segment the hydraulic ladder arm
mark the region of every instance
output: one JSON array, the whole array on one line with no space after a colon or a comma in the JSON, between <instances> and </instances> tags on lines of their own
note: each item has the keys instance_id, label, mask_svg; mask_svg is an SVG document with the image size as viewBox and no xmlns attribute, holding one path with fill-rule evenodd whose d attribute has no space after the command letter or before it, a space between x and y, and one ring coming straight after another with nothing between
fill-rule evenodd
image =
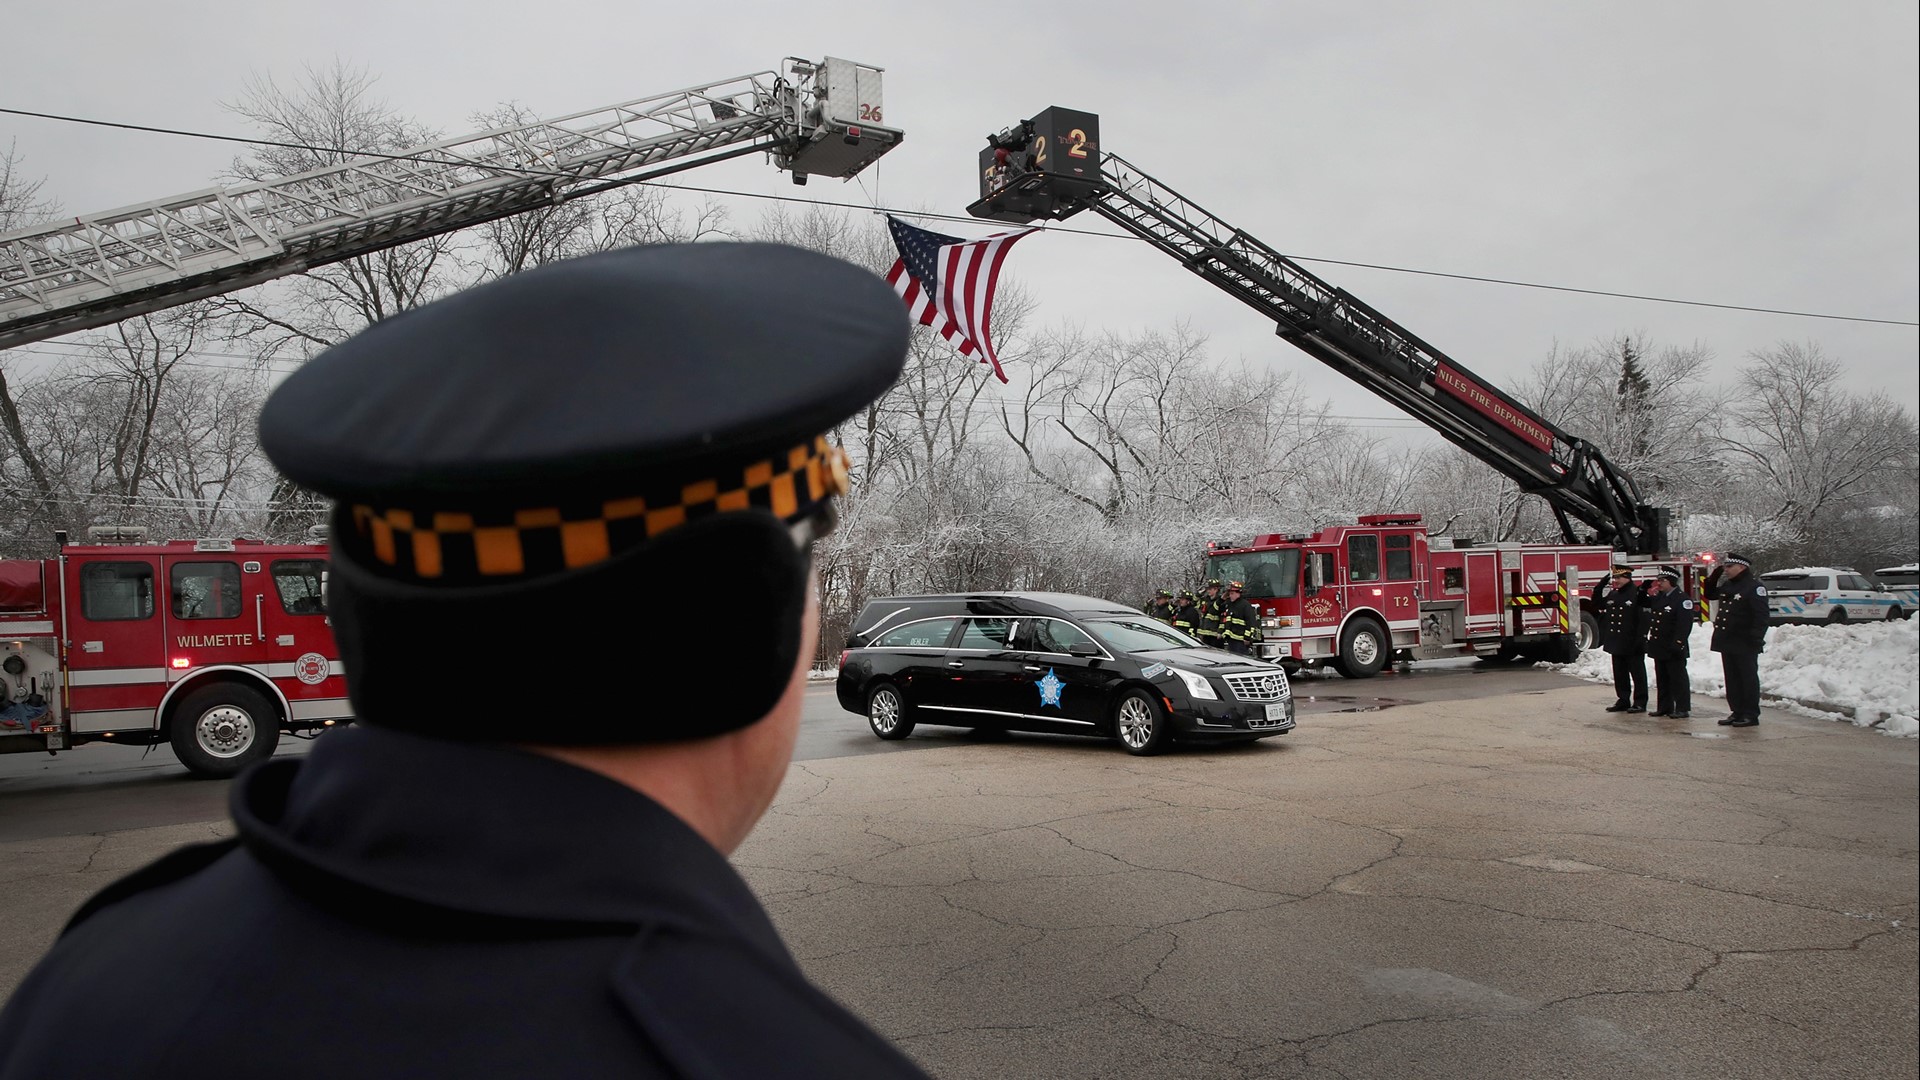
<instances>
[{"instance_id":1,"label":"hydraulic ladder arm","mask_svg":"<svg viewBox=\"0 0 1920 1080\"><path fill-rule=\"evenodd\" d=\"M789 60L786 72L759 72L550 120L467 135L264 182L211 189L0 235L0 349L96 326L645 179L761 150L801 183L811 174L850 178L901 141L902 131L881 126L881 69L828 57L823 63Z\"/></svg>"},{"instance_id":2,"label":"hydraulic ladder arm","mask_svg":"<svg viewBox=\"0 0 1920 1080\"><path fill-rule=\"evenodd\" d=\"M1220 219L1117 156L1100 151L1093 115L1055 108L992 137L982 157L982 198L968 208L973 216L1004 221L1059 220L1090 209L1170 255L1196 274L1272 319L1280 337L1424 422L1522 487L1548 501L1568 542L1606 543L1631 554L1666 555L1668 510L1646 505L1633 478L1612 464L1597 447L1565 432L1348 292L1330 285L1274 249ZM1014 159L996 173L994 150L1007 149ZM1575 521L1587 527L1589 535L1577 535Z\"/></svg>"}]
</instances>

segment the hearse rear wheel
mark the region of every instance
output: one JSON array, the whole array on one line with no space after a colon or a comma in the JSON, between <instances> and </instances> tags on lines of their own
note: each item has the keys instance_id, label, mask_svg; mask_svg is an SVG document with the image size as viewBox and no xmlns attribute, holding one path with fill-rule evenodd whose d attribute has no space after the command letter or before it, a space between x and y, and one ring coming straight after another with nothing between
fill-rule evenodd
<instances>
[{"instance_id":1,"label":"hearse rear wheel","mask_svg":"<svg viewBox=\"0 0 1920 1080\"><path fill-rule=\"evenodd\" d=\"M912 733L916 725L913 721L907 719L907 710L899 690L890 683L881 683L871 690L868 697L867 712L870 728L877 737L890 741L904 739Z\"/></svg>"}]
</instances>

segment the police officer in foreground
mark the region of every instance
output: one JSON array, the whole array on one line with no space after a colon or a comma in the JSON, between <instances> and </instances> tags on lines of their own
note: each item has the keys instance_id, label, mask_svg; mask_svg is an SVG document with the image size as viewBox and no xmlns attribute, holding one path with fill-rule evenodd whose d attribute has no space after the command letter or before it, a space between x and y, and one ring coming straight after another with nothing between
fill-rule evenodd
<instances>
[{"instance_id":1,"label":"police officer in foreground","mask_svg":"<svg viewBox=\"0 0 1920 1080\"><path fill-rule=\"evenodd\" d=\"M875 399L900 373L910 325L892 288L865 269L783 245L711 243L631 249L566 261L486 284L378 324L311 361L276 389L259 418L262 447L287 478L333 497L330 611L360 725L322 737L308 757L271 759L241 775L231 794L238 839L183 849L110 886L82 907L0 1016L0 1078L111 1078L656 1077L920 1077L912 1062L808 981L728 857L767 810L788 769L819 620L810 549L832 526L846 461L822 434ZM696 576L716 582L707 598L754 647L718 668L650 598ZM75 1038L79 1016L110 1017L110 1036ZM635 681L640 670L689 696L668 702Z\"/></svg>"},{"instance_id":2,"label":"police officer in foreground","mask_svg":"<svg viewBox=\"0 0 1920 1080\"><path fill-rule=\"evenodd\" d=\"M1664 570L1648 586L1648 622L1646 652L1653 662L1656 706L1648 715L1685 719L1690 717L1690 691L1688 667L1689 639L1696 620L1696 604L1680 590L1681 578L1676 571Z\"/></svg>"},{"instance_id":3,"label":"police officer in foreground","mask_svg":"<svg viewBox=\"0 0 1920 1080\"><path fill-rule=\"evenodd\" d=\"M1770 616L1766 590L1752 573L1750 561L1738 553L1730 553L1709 573L1706 584L1708 598L1716 601L1711 649L1721 654L1730 716L1718 722L1724 726L1749 727L1759 724L1760 700L1758 657L1763 651Z\"/></svg>"},{"instance_id":4,"label":"police officer in foreground","mask_svg":"<svg viewBox=\"0 0 1920 1080\"><path fill-rule=\"evenodd\" d=\"M1223 644L1221 619L1226 602L1221 593L1223 582L1219 579L1208 579L1203 593L1197 600L1199 615L1196 634L1203 643L1218 648Z\"/></svg>"},{"instance_id":5,"label":"police officer in foreground","mask_svg":"<svg viewBox=\"0 0 1920 1080\"><path fill-rule=\"evenodd\" d=\"M1253 645L1262 638L1258 613L1254 605L1243 597L1243 584L1237 580L1227 583L1220 621L1221 635L1226 649L1238 655L1249 656L1253 654Z\"/></svg>"},{"instance_id":6,"label":"police officer in foreground","mask_svg":"<svg viewBox=\"0 0 1920 1080\"><path fill-rule=\"evenodd\" d=\"M1646 663L1646 598L1633 582L1631 567L1616 565L1608 581L1596 586L1591 597L1597 605L1603 647L1612 657L1616 702L1606 712L1645 713L1649 696Z\"/></svg>"}]
</instances>

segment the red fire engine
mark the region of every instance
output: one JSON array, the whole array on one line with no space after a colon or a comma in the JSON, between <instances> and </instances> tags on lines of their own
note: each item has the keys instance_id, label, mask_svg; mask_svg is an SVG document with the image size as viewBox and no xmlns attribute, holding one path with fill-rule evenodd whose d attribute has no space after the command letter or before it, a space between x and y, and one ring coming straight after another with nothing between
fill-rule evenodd
<instances>
[{"instance_id":1,"label":"red fire engine","mask_svg":"<svg viewBox=\"0 0 1920 1080\"><path fill-rule=\"evenodd\" d=\"M1031 167L1005 183L985 182L969 214L998 221L1062 220L1088 209L1169 255L1206 281L1274 321L1278 336L1426 424L1550 506L1561 528L1563 544L1457 544L1428 536L1418 516L1378 515L1309 535L1266 535L1212 549L1207 577L1244 580L1264 619L1268 655L1291 664L1330 663L1352 676L1372 675L1394 658L1476 655L1568 660L1572 649L1592 642L1597 623L1583 615L1588 591L1616 561L1631 562L1643 579L1666 567L1680 569L1688 595L1698 596L1693 563L1668 556L1669 509L1648 505L1633 479L1592 444L1554 424L1358 298L1322 280L1277 250L1202 208L1101 145L1097 115L1054 106L991 137L980 158L984 167L996 149L1024 150Z\"/></svg>"},{"instance_id":2,"label":"red fire engine","mask_svg":"<svg viewBox=\"0 0 1920 1080\"><path fill-rule=\"evenodd\" d=\"M244 540L68 545L60 535L59 554L47 560L0 560L0 752L57 751L96 741L141 745L170 743L181 762L196 775L223 778L272 753L282 732L307 735L351 719L344 674L324 608L327 547L313 544L280 545Z\"/></svg>"},{"instance_id":3,"label":"red fire engine","mask_svg":"<svg viewBox=\"0 0 1920 1080\"><path fill-rule=\"evenodd\" d=\"M1208 548L1206 577L1239 581L1262 618L1261 656L1290 667L1330 665L1348 677L1369 678L1396 660L1472 657L1568 662L1598 642L1599 626L1590 592L1618 565L1630 565L1642 584L1668 568L1680 574L1684 594L1698 597L1710 556L1701 561L1624 557L1605 545L1478 543L1428 535L1419 514L1361 516L1355 525L1329 527L1312 534L1264 534L1244 543L1214 541Z\"/></svg>"},{"instance_id":4,"label":"red fire engine","mask_svg":"<svg viewBox=\"0 0 1920 1080\"><path fill-rule=\"evenodd\" d=\"M0 349L97 326L630 183L762 150L799 184L812 175L852 178L903 140L901 130L882 126L882 69L831 57L818 62L788 57L782 69L731 78L576 114L414 147L404 154L359 158L298 175L195 193L0 234ZM350 718L342 670L323 607L327 548L241 540L69 546L62 535L55 559L0 562L0 752L65 749L95 740L146 745L167 741L197 775L226 776L271 753L281 732L306 733Z\"/></svg>"},{"instance_id":5,"label":"red fire engine","mask_svg":"<svg viewBox=\"0 0 1920 1080\"><path fill-rule=\"evenodd\" d=\"M1312 534L1264 534L1243 545L1216 543L1209 550L1207 577L1244 582L1245 596L1262 614L1261 656L1293 667L1329 664L1348 677L1370 677L1395 660L1468 656L1567 661L1597 634L1593 614L1584 610L1589 590L1608 576L1616 557L1611 547L1512 543L1456 546L1448 538L1430 538L1418 514L1362 516L1355 525L1329 527Z\"/></svg>"}]
</instances>

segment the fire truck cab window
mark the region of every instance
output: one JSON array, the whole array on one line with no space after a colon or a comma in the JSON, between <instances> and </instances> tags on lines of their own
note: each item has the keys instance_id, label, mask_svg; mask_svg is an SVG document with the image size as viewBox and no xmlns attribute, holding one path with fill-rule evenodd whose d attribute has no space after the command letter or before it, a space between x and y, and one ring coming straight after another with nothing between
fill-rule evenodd
<instances>
[{"instance_id":1,"label":"fire truck cab window","mask_svg":"<svg viewBox=\"0 0 1920 1080\"><path fill-rule=\"evenodd\" d=\"M1286 598L1296 596L1300 578L1300 549L1289 548L1280 550L1210 557L1205 577L1225 581L1243 581L1247 597Z\"/></svg>"},{"instance_id":2,"label":"fire truck cab window","mask_svg":"<svg viewBox=\"0 0 1920 1080\"><path fill-rule=\"evenodd\" d=\"M82 613L89 621L137 620L150 617L154 610L154 569L149 563L100 561L87 564L81 571Z\"/></svg>"},{"instance_id":3,"label":"fire truck cab window","mask_svg":"<svg viewBox=\"0 0 1920 1080\"><path fill-rule=\"evenodd\" d=\"M289 614L303 615L308 614L325 615L325 580L326 563L321 560L282 560L272 563L272 575L283 610Z\"/></svg>"},{"instance_id":4,"label":"fire truck cab window","mask_svg":"<svg viewBox=\"0 0 1920 1080\"><path fill-rule=\"evenodd\" d=\"M1367 582L1380 580L1380 566L1379 537L1374 535L1348 537L1349 582Z\"/></svg>"},{"instance_id":5,"label":"fire truck cab window","mask_svg":"<svg viewBox=\"0 0 1920 1080\"><path fill-rule=\"evenodd\" d=\"M1390 535L1385 538L1386 578L1394 581L1411 580L1414 576L1411 535Z\"/></svg>"},{"instance_id":6,"label":"fire truck cab window","mask_svg":"<svg viewBox=\"0 0 1920 1080\"><path fill-rule=\"evenodd\" d=\"M1336 577L1336 564L1333 552L1312 552L1310 558L1318 565L1321 582L1323 586L1332 586L1338 584ZM1310 587L1309 595L1314 591Z\"/></svg>"},{"instance_id":7,"label":"fire truck cab window","mask_svg":"<svg viewBox=\"0 0 1920 1080\"><path fill-rule=\"evenodd\" d=\"M171 569L172 615L180 619L224 619L238 617L241 613L241 579L238 565L230 562L175 563Z\"/></svg>"}]
</instances>

